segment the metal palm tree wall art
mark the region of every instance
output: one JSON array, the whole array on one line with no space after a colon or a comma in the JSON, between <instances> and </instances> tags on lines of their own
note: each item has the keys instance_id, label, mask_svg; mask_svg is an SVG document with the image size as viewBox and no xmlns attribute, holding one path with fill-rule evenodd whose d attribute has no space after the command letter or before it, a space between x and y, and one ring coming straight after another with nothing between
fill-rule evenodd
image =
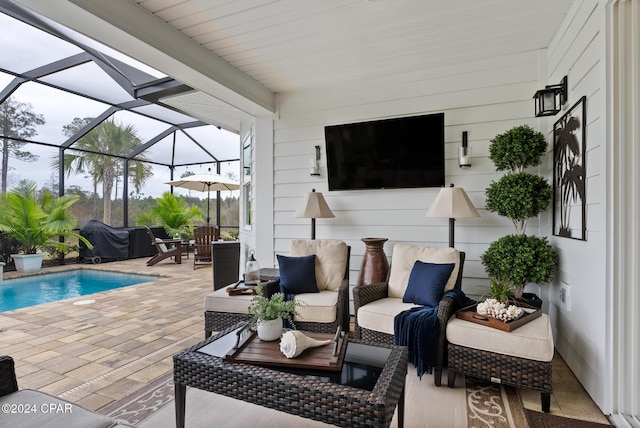
<instances>
[{"instance_id":1,"label":"metal palm tree wall art","mask_svg":"<svg viewBox=\"0 0 640 428\"><path fill-rule=\"evenodd\" d=\"M554 168L553 191L553 235L586 241L586 190L585 186L586 172L585 152L586 144L586 97L584 96L554 124Z\"/></svg>"}]
</instances>

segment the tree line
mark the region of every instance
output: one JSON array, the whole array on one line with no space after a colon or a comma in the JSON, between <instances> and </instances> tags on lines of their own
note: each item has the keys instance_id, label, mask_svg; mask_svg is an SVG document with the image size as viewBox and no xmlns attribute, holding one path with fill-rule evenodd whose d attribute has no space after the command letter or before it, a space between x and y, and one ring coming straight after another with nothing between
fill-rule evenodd
<instances>
[{"instance_id":1,"label":"tree line","mask_svg":"<svg viewBox=\"0 0 640 428\"><path fill-rule=\"evenodd\" d=\"M93 187L92 191L87 191L78 186L65 187L65 192L79 195L79 201L74 205L73 210L81 225L92 219L101 219L104 223L115 227L122 226L123 212L123 203L122 196L112 196L116 183L124 181L122 157L142 146L142 141L133 125L121 123L112 118L95 125L90 131L83 135L65 152L63 166L65 177L81 175L90 177ZM31 104L23 103L12 97L8 97L0 106L0 151L1 155L0 178L0 190L6 194L8 173L12 168L11 159L34 163L39 157L25 150L26 141L37 135L36 126L46 124L45 117L33 111ZM140 192L153 173L151 166L147 162L143 151L128 163L128 181L135 188L128 197L130 226L134 226L137 218L146 213L156 204L155 198L140 196ZM238 226L239 216L239 202L237 197L230 196L221 200L221 226ZM93 126L94 117L77 118L63 127L62 132L68 139L79 134L88 126ZM188 206L198 206L205 213L207 200L190 196L185 196ZM57 157L49 162L49 166L57 175L61 164ZM212 217L215 218L216 202L215 197L210 200ZM50 189L56 193L58 189Z\"/></svg>"}]
</instances>

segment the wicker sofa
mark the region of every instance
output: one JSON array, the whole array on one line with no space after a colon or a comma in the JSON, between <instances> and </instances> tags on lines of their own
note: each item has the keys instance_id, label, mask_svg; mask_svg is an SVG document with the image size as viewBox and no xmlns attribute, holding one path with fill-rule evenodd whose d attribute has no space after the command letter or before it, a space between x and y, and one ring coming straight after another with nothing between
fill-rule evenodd
<instances>
[{"instance_id":1,"label":"wicker sofa","mask_svg":"<svg viewBox=\"0 0 640 428\"><path fill-rule=\"evenodd\" d=\"M463 267L466 253L450 248L438 248L415 246L401 243L394 245L391 265L388 280L383 283L356 286L353 291L356 322L355 327L355 337L362 340L387 344L394 344L394 317L401 312L416 306L412 303L404 303L402 298L407 288L411 271L416 261L431 263L455 263L454 268L443 290L461 289ZM437 344L434 359L434 381L437 386L441 385L442 368L446 365L446 324L456 310L454 299L445 296L438 304L438 321Z\"/></svg>"},{"instance_id":2,"label":"wicker sofa","mask_svg":"<svg viewBox=\"0 0 640 428\"><path fill-rule=\"evenodd\" d=\"M62 427L67 428L101 428L134 427L124 421L111 418L91 411L72 403L42 392L28 389L18 391L14 360L9 356L0 356L0 405L3 409L0 415L0 426L18 428Z\"/></svg>"},{"instance_id":3,"label":"wicker sofa","mask_svg":"<svg viewBox=\"0 0 640 428\"><path fill-rule=\"evenodd\" d=\"M294 319L296 328L302 330L326 333L334 333L339 325L346 333L349 329L349 269L350 247L340 240L292 240L290 244L289 257L299 257L316 255L315 270L318 293L305 293L296 295L294 299L303 303L297 310L299 314ZM204 299L205 317L205 338L210 337L212 332L223 330L241 321L249 320L248 307L253 296L231 296L222 288L206 295ZM269 290L270 294L275 290Z\"/></svg>"}]
</instances>

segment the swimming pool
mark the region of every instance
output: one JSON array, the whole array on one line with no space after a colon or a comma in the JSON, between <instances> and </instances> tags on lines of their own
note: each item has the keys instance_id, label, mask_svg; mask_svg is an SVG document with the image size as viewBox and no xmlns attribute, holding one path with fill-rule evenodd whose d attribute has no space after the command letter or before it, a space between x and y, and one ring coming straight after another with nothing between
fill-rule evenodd
<instances>
[{"instance_id":1,"label":"swimming pool","mask_svg":"<svg viewBox=\"0 0 640 428\"><path fill-rule=\"evenodd\" d=\"M133 274L85 269L38 275L6 280L0 284L0 312L8 311L26 307L85 295L151 281L162 278L158 276Z\"/></svg>"}]
</instances>

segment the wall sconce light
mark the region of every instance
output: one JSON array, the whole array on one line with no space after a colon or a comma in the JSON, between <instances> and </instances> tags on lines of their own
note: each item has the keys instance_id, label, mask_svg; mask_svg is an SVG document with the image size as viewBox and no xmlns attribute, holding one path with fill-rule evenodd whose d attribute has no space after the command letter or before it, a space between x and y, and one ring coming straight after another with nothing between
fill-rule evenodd
<instances>
[{"instance_id":1,"label":"wall sconce light","mask_svg":"<svg viewBox=\"0 0 640 428\"><path fill-rule=\"evenodd\" d=\"M462 136L462 145L459 149L459 168L466 168L471 166L472 154L472 149L468 146L467 131L463 131Z\"/></svg>"},{"instance_id":2,"label":"wall sconce light","mask_svg":"<svg viewBox=\"0 0 640 428\"><path fill-rule=\"evenodd\" d=\"M316 144L315 149L315 159L313 158L309 160L310 168L310 175L313 176L320 176L320 146Z\"/></svg>"},{"instance_id":3,"label":"wall sconce light","mask_svg":"<svg viewBox=\"0 0 640 428\"><path fill-rule=\"evenodd\" d=\"M561 110L561 106L566 103L568 96L568 77L564 76L559 84L555 85L548 85L543 89L539 90L534 94L535 104L535 117L553 116Z\"/></svg>"}]
</instances>

